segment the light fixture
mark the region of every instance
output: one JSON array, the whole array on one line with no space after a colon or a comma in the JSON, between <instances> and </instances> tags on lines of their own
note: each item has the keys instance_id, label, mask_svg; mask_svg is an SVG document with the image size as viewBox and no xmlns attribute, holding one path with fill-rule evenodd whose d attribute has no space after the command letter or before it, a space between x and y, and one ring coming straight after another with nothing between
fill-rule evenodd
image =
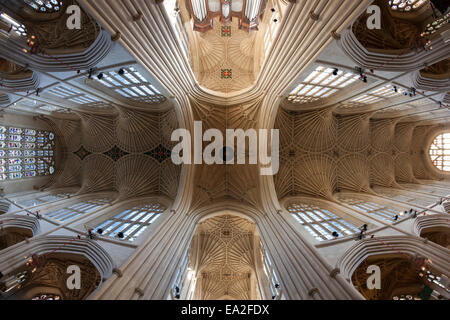
<instances>
[{"instance_id":1,"label":"light fixture","mask_svg":"<svg viewBox=\"0 0 450 320\"><path fill-rule=\"evenodd\" d=\"M336 238L340 236L339 235L335 230L332 234L332 236Z\"/></svg>"},{"instance_id":2,"label":"light fixture","mask_svg":"<svg viewBox=\"0 0 450 320\"><path fill-rule=\"evenodd\" d=\"M393 89L393 91L397 93L398 91L397 85L396 87L394 84Z\"/></svg>"},{"instance_id":3,"label":"light fixture","mask_svg":"<svg viewBox=\"0 0 450 320\"><path fill-rule=\"evenodd\" d=\"M123 232L120 232L116 235L121 239L125 238L124 237L124 236Z\"/></svg>"},{"instance_id":4,"label":"light fixture","mask_svg":"<svg viewBox=\"0 0 450 320\"><path fill-rule=\"evenodd\" d=\"M97 75L98 80L102 80L102 79L104 75L102 72Z\"/></svg>"},{"instance_id":5,"label":"light fixture","mask_svg":"<svg viewBox=\"0 0 450 320\"><path fill-rule=\"evenodd\" d=\"M125 71L122 67L120 70L119 68L118 74L120 75L124 75L125 73Z\"/></svg>"},{"instance_id":6,"label":"light fixture","mask_svg":"<svg viewBox=\"0 0 450 320\"><path fill-rule=\"evenodd\" d=\"M340 70L336 68L334 69L332 74L335 76L337 76L339 71Z\"/></svg>"},{"instance_id":7,"label":"light fixture","mask_svg":"<svg viewBox=\"0 0 450 320\"><path fill-rule=\"evenodd\" d=\"M103 232L103 231L100 227L98 230L97 228L97 233L101 235Z\"/></svg>"}]
</instances>

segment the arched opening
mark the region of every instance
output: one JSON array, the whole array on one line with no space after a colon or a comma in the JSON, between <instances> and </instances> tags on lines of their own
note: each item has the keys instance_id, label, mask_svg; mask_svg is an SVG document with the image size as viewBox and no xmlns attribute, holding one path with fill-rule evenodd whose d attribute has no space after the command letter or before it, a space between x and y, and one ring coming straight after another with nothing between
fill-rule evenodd
<instances>
[{"instance_id":1,"label":"arched opening","mask_svg":"<svg viewBox=\"0 0 450 320\"><path fill-rule=\"evenodd\" d=\"M93 229L100 235L107 237L116 238L132 242L138 239L162 214L166 210L165 206L157 202L149 203L143 204L129 208L124 208L114 214L106 219L103 218L102 222L93 221L96 225Z\"/></svg>"},{"instance_id":2,"label":"arched opening","mask_svg":"<svg viewBox=\"0 0 450 320\"><path fill-rule=\"evenodd\" d=\"M450 229L447 227L443 226L441 227L434 227L426 228L422 230L420 236L429 240L430 241L447 248L450 248Z\"/></svg>"},{"instance_id":3,"label":"arched opening","mask_svg":"<svg viewBox=\"0 0 450 320\"><path fill-rule=\"evenodd\" d=\"M35 235L39 233L40 228L40 224L38 219L34 217L23 215L9 215L7 216L0 217L0 251L31 238Z\"/></svg>"},{"instance_id":4,"label":"arched opening","mask_svg":"<svg viewBox=\"0 0 450 320\"><path fill-rule=\"evenodd\" d=\"M274 271L274 266L268 254L264 249L254 223L242 217L226 213L222 215L214 215L200 222L194 235L189 248L183 258L171 290L171 298L177 299L210 300L248 300L275 299L280 296L278 279Z\"/></svg>"},{"instance_id":5,"label":"arched opening","mask_svg":"<svg viewBox=\"0 0 450 320\"><path fill-rule=\"evenodd\" d=\"M442 171L450 172L450 133L448 132L439 135L435 138L431 145L429 149L429 154L432 162L434 166L438 169Z\"/></svg>"},{"instance_id":6,"label":"arched opening","mask_svg":"<svg viewBox=\"0 0 450 320\"><path fill-rule=\"evenodd\" d=\"M52 253L40 255L34 255L25 263L1 279L0 286L0 299L15 300L82 300L87 298L100 284L102 279L99 272L89 259L81 255L65 253ZM79 275L79 282L75 279Z\"/></svg>"},{"instance_id":7,"label":"arched opening","mask_svg":"<svg viewBox=\"0 0 450 320\"><path fill-rule=\"evenodd\" d=\"M327 209L319 205L321 204L303 203L300 200L290 204L287 207L288 212L318 241L325 241L335 239L339 237L344 237L353 235L359 233L359 227L362 223L356 224L360 222L355 219L344 218Z\"/></svg>"},{"instance_id":8,"label":"arched opening","mask_svg":"<svg viewBox=\"0 0 450 320\"><path fill-rule=\"evenodd\" d=\"M381 255L369 256L357 267L352 275L351 280L356 289L368 300L436 300L448 298L448 293L444 285L444 276L440 274L433 268L431 260L422 257L414 258L405 254L390 254L388 255Z\"/></svg>"},{"instance_id":9,"label":"arched opening","mask_svg":"<svg viewBox=\"0 0 450 320\"><path fill-rule=\"evenodd\" d=\"M0 251L9 247L13 245L21 242L34 236L32 230L23 228L13 227L8 227L6 228L0 228Z\"/></svg>"}]
</instances>

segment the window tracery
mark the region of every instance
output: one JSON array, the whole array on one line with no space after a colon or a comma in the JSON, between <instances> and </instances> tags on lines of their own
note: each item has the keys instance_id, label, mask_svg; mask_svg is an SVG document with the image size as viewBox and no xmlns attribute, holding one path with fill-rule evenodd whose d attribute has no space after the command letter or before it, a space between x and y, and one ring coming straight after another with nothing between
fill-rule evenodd
<instances>
[{"instance_id":1,"label":"window tracery","mask_svg":"<svg viewBox=\"0 0 450 320\"><path fill-rule=\"evenodd\" d=\"M416 10L420 8L426 4L428 0L390 0L389 3L391 9L396 11L403 12L408 12Z\"/></svg>"},{"instance_id":2,"label":"window tracery","mask_svg":"<svg viewBox=\"0 0 450 320\"><path fill-rule=\"evenodd\" d=\"M157 220L165 209L161 204L148 204L147 205L135 207L131 209L124 210L112 218L105 221L94 228L96 232L100 233L105 236L114 237L118 236L121 239L133 242L153 223Z\"/></svg>"},{"instance_id":3,"label":"window tracery","mask_svg":"<svg viewBox=\"0 0 450 320\"><path fill-rule=\"evenodd\" d=\"M107 198L103 198L99 199L84 201L59 209L46 213L45 212L45 216L61 222L66 222L85 214L89 213L103 206L111 200Z\"/></svg>"},{"instance_id":4,"label":"window tracery","mask_svg":"<svg viewBox=\"0 0 450 320\"><path fill-rule=\"evenodd\" d=\"M14 19L8 15L4 13L0 13L0 19L7 23L7 24L11 26L11 31L15 32L17 35L25 37L26 35L27 37L27 30L25 26Z\"/></svg>"},{"instance_id":5,"label":"window tracery","mask_svg":"<svg viewBox=\"0 0 450 320\"><path fill-rule=\"evenodd\" d=\"M57 194L53 194L42 196L37 197L32 199L28 199L15 201L15 203L16 203L24 207L31 207L43 204L49 202L57 201L66 198L72 194L70 193L59 193Z\"/></svg>"},{"instance_id":6,"label":"window tracery","mask_svg":"<svg viewBox=\"0 0 450 320\"><path fill-rule=\"evenodd\" d=\"M435 167L442 171L450 171L450 133L444 133L435 138L435 139L430 147L429 154L432 162Z\"/></svg>"},{"instance_id":7,"label":"window tracery","mask_svg":"<svg viewBox=\"0 0 450 320\"><path fill-rule=\"evenodd\" d=\"M14 180L31 177L53 175L55 168L54 154L55 142L55 136L53 132L41 130L13 127L0 126L0 181L9 180Z\"/></svg>"},{"instance_id":8,"label":"window tracery","mask_svg":"<svg viewBox=\"0 0 450 320\"><path fill-rule=\"evenodd\" d=\"M403 92L408 92L401 89L393 89L393 86L389 85L386 85L373 90L370 93L359 96L351 100L351 102L354 102L364 104L371 104L386 100L393 97L400 96Z\"/></svg>"},{"instance_id":9,"label":"window tracery","mask_svg":"<svg viewBox=\"0 0 450 320\"><path fill-rule=\"evenodd\" d=\"M30 300L62 300L60 296L59 295L51 294L39 294L35 296Z\"/></svg>"},{"instance_id":10,"label":"window tracery","mask_svg":"<svg viewBox=\"0 0 450 320\"><path fill-rule=\"evenodd\" d=\"M273 299L277 298L280 294L280 284L274 269L270 258L268 254L265 250L263 245L262 242L260 244L262 260L263 262L263 268L268 281L269 281L270 285L270 289L272 294Z\"/></svg>"},{"instance_id":11,"label":"window tracery","mask_svg":"<svg viewBox=\"0 0 450 320\"><path fill-rule=\"evenodd\" d=\"M333 233L336 232L338 236L347 236L359 232L358 228L342 218L335 215L329 211L312 205L304 204L291 204L287 209L296 220L305 227L306 230L318 241L330 240L334 238Z\"/></svg>"},{"instance_id":12,"label":"window tracery","mask_svg":"<svg viewBox=\"0 0 450 320\"><path fill-rule=\"evenodd\" d=\"M340 201L357 209L365 212L376 217L388 222L392 222L395 221L394 217L396 216L399 218L404 215L404 211L396 209L387 205L382 204L371 201L367 201L348 197L340 197L339 199Z\"/></svg>"},{"instance_id":13,"label":"window tracery","mask_svg":"<svg viewBox=\"0 0 450 320\"><path fill-rule=\"evenodd\" d=\"M355 82L360 77L353 73L322 66L319 66L289 94L288 100L294 103L305 103L320 100L318 99L328 97L351 84Z\"/></svg>"},{"instance_id":14,"label":"window tracery","mask_svg":"<svg viewBox=\"0 0 450 320\"><path fill-rule=\"evenodd\" d=\"M25 3L36 11L43 13L52 13L60 11L60 10L63 5L63 1L53 0L24 0Z\"/></svg>"},{"instance_id":15,"label":"window tracery","mask_svg":"<svg viewBox=\"0 0 450 320\"><path fill-rule=\"evenodd\" d=\"M114 71L104 72L102 78L97 80L103 85L115 91L124 97L131 99L149 103L159 103L164 101L165 97L161 94L159 90L152 85L135 67L131 66L129 67L120 69L118 72Z\"/></svg>"}]
</instances>

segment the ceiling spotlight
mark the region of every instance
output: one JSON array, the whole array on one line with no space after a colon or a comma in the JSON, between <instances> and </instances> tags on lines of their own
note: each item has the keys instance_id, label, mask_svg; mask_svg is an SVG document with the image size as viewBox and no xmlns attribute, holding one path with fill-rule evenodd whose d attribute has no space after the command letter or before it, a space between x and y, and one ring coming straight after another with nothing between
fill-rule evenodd
<instances>
[{"instance_id":1,"label":"ceiling spotlight","mask_svg":"<svg viewBox=\"0 0 450 320\"><path fill-rule=\"evenodd\" d=\"M394 221L397 221L399 217L400 216L396 215L393 217Z\"/></svg>"},{"instance_id":2,"label":"ceiling spotlight","mask_svg":"<svg viewBox=\"0 0 450 320\"><path fill-rule=\"evenodd\" d=\"M393 86L394 93L395 91L397 93L398 92L398 88L395 86Z\"/></svg>"},{"instance_id":3,"label":"ceiling spotlight","mask_svg":"<svg viewBox=\"0 0 450 320\"><path fill-rule=\"evenodd\" d=\"M368 76L363 76L362 79L363 82L366 83L368 82L367 77Z\"/></svg>"},{"instance_id":4,"label":"ceiling spotlight","mask_svg":"<svg viewBox=\"0 0 450 320\"><path fill-rule=\"evenodd\" d=\"M104 75L102 72L97 75L98 80L103 80L101 79L105 76Z\"/></svg>"},{"instance_id":5,"label":"ceiling spotlight","mask_svg":"<svg viewBox=\"0 0 450 320\"><path fill-rule=\"evenodd\" d=\"M332 74L335 76L337 76L339 71L336 67L335 69L334 69Z\"/></svg>"},{"instance_id":6,"label":"ceiling spotlight","mask_svg":"<svg viewBox=\"0 0 450 320\"><path fill-rule=\"evenodd\" d=\"M118 238L123 239L124 237L124 236L123 232L120 232L117 234Z\"/></svg>"},{"instance_id":7,"label":"ceiling spotlight","mask_svg":"<svg viewBox=\"0 0 450 320\"><path fill-rule=\"evenodd\" d=\"M175 297L176 299L180 299L180 294L176 294Z\"/></svg>"},{"instance_id":8,"label":"ceiling spotlight","mask_svg":"<svg viewBox=\"0 0 450 320\"><path fill-rule=\"evenodd\" d=\"M91 67L88 71L88 78L91 79L92 79L92 76L94 72L94 69L92 68Z\"/></svg>"},{"instance_id":9,"label":"ceiling spotlight","mask_svg":"<svg viewBox=\"0 0 450 320\"><path fill-rule=\"evenodd\" d=\"M271 8L271 12L275 12L276 11L275 8Z\"/></svg>"},{"instance_id":10,"label":"ceiling spotlight","mask_svg":"<svg viewBox=\"0 0 450 320\"><path fill-rule=\"evenodd\" d=\"M122 67L120 70L119 68L118 74L120 75L124 75L125 73L125 71Z\"/></svg>"},{"instance_id":11,"label":"ceiling spotlight","mask_svg":"<svg viewBox=\"0 0 450 320\"><path fill-rule=\"evenodd\" d=\"M332 236L336 238L340 236L339 235L335 230L332 234Z\"/></svg>"},{"instance_id":12,"label":"ceiling spotlight","mask_svg":"<svg viewBox=\"0 0 450 320\"><path fill-rule=\"evenodd\" d=\"M97 233L101 235L103 233L103 229L99 228L98 230L97 228Z\"/></svg>"},{"instance_id":13,"label":"ceiling spotlight","mask_svg":"<svg viewBox=\"0 0 450 320\"><path fill-rule=\"evenodd\" d=\"M278 19L273 19L273 22L276 23L278 22Z\"/></svg>"}]
</instances>

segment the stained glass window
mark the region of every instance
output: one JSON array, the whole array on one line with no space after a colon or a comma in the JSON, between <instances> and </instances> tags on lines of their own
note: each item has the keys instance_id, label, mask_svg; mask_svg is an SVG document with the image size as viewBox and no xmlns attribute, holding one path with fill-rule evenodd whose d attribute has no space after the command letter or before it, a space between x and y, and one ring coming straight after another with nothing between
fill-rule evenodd
<instances>
[{"instance_id":1,"label":"stained glass window","mask_svg":"<svg viewBox=\"0 0 450 320\"><path fill-rule=\"evenodd\" d=\"M430 148L429 152L433 165L437 167L439 170L446 171L450 171L450 133L444 133L435 138Z\"/></svg>"},{"instance_id":2,"label":"stained glass window","mask_svg":"<svg viewBox=\"0 0 450 320\"><path fill-rule=\"evenodd\" d=\"M50 175L54 173L55 161L54 163L55 136L53 132L15 127L10 127L0 126L0 181L9 180L15 180L25 178Z\"/></svg>"},{"instance_id":3,"label":"stained glass window","mask_svg":"<svg viewBox=\"0 0 450 320\"><path fill-rule=\"evenodd\" d=\"M165 209L161 204L149 204L146 205L125 210L121 212L112 218L107 220L94 228L98 232L100 228L102 236L117 237L124 240L134 241L158 218Z\"/></svg>"},{"instance_id":4,"label":"stained glass window","mask_svg":"<svg viewBox=\"0 0 450 320\"><path fill-rule=\"evenodd\" d=\"M62 7L63 3L62 1L54 0L24 0L25 3L32 8L37 11L44 13L52 13L60 11L61 7Z\"/></svg>"},{"instance_id":5,"label":"stained glass window","mask_svg":"<svg viewBox=\"0 0 450 320\"><path fill-rule=\"evenodd\" d=\"M345 236L353 234L359 231L357 227L346 221L342 218L337 216L329 211L312 205L302 204L291 204L287 209L298 222L304 226L307 231L311 234L319 241L329 240L334 238L333 233L336 232L340 236Z\"/></svg>"},{"instance_id":6,"label":"stained glass window","mask_svg":"<svg viewBox=\"0 0 450 320\"><path fill-rule=\"evenodd\" d=\"M389 0L389 4L392 10L400 11L402 12L406 12L414 10L419 8L426 4L427 0Z\"/></svg>"}]
</instances>

